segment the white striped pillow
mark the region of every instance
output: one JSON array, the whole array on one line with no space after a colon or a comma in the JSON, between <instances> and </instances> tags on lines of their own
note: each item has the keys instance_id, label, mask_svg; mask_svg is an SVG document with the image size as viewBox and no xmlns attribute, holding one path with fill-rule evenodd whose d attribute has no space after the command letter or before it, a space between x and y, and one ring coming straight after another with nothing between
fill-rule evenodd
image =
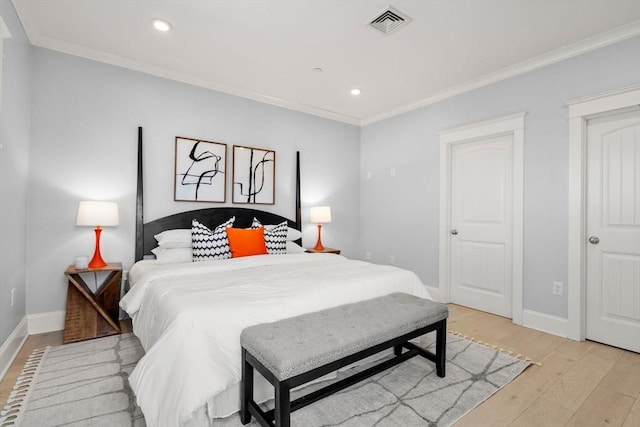
<instances>
[{"instance_id":1,"label":"white striped pillow","mask_svg":"<svg viewBox=\"0 0 640 427\"><path fill-rule=\"evenodd\" d=\"M193 261L200 261L220 259L229 259L232 257L227 236L226 228L233 226L236 217L232 217L224 223L217 226L213 231L195 219L192 220L192 253Z\"/></svg>"},{"instance_id":2,"label":"white striped pillow","mask_svg":"<svg viewBox=\"0 0 640 427\"><path fill-rule=\"evenodd\" d=\"M269 229L265 226L264 233L265 242L268 254L276 255L277 254L287 254L287 247L286 245L287 241L288 225L286 221L274 226ZM254 217L251 227L253 229L258 228L262 225L258 219Z\"/></svg>"}]
</instances>

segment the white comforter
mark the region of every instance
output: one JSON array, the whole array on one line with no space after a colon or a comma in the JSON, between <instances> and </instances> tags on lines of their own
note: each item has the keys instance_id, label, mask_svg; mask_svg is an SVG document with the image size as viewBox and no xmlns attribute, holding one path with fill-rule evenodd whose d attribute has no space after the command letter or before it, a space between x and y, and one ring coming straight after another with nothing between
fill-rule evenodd
<instances>
[{"instance_id":1,"label":"white comforter","mask_svg":"<svg viewBox=\"0 0 640 427\"><path fill-rule=\"evenodd\" d=\"M135 282L119 305L133 317L134 331L141 341L146 353L130 375L129 380L149 426L184 426L200 408L207 406L210 416L226 416L239 409L239 393L233 393L233 408L220 411L215 407L216 397L226 390L237 386L241 378L241 351L239 337L242 330L248 326L277 320L400 291L429 299L425 286L414 273L397 268L350 260L333 254L297 254L272 256L265 255L226 260L181 264L165 264L131 269Z\"/></svg>"}]
</instances>

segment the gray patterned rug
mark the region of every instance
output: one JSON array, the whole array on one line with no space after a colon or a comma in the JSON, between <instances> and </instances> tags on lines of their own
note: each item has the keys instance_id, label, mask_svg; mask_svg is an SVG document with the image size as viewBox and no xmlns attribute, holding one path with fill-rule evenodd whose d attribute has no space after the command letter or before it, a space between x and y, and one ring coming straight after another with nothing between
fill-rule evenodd
<instances>
[{"instance_id":1,"label":"gray patterned rug","mask_svg":"<svg viewBox=\"0 0 640 427\"><path fill-rule=\"evenodd\" d=\"M420 357L415 357L391 369L293 413L291 425L308 427L317 426L365 427L372 426L449 426L519 375L531 363L455 335L448 334L446 378L437 377L432 363ZM127 377L143 353L137 337L126 334L35 351L27 364L6 406L0 414L0 427L13 426L33 427L66 426L116 427L120 426L145 427L144 418L128 385ZM240 419L236 414L228 418L215 421L214 426L241 427ZM423 345L433 346L433 333L421 338ZM338 376L350 375L351 370ZM253 420L251 426L259 425Z\"/></svg>"}]
</instances>

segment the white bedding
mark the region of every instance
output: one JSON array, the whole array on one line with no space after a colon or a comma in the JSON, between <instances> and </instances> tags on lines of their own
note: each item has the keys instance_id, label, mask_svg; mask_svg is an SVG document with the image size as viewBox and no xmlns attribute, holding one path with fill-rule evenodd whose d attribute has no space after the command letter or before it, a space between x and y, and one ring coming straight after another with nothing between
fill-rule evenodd
<instances>
[{"instance_id":1,"label":"white bedding","mask_svg":"<svg viewBox=\"0 0 640 427\"><path fill-rule=\"evenodd\" d=\"M397 268L350 260L334 254L291 254L287 255L265 255L232 259L180 264L158 264L142 261L133 266L130 271L131 289L119 304L133 319L134 333L139 337L146 352L131 374L129 380L149 426L184 426L205 405L210 417L225 417L239 410L238 384L241 378L241 353L239 335L245 327L397 292L403 292L429 299L425 286L414 273ZM261 391L256 390L257 400Z\"/></svg>"}]
</instances>

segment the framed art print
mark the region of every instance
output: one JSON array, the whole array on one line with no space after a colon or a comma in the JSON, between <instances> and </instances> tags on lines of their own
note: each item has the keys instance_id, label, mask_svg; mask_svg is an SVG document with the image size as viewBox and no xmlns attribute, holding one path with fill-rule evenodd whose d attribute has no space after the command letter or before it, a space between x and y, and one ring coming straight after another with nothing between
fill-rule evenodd
<instances>
[{"instance_id":1,"label":"framed art print","mask_svg":"<svg viewBox=\"0 0 640 427\"><path fill-rule=\"evenodd\" d=\"M275 204L275 151L257 148L233 145L233 175L232 202L240 204Z\"/></svg>"},{"instance_id":2,"label":"framed art print","mask_svg":"<svg viewBox=\"0 0 640 427\"><path fill-rule=\"evenodd\" d=\"M181 137L175 137L175 158L174 201L217 202L224 203L226 199L226 158L227 144Z\"/></svg>"}]
</instances>

